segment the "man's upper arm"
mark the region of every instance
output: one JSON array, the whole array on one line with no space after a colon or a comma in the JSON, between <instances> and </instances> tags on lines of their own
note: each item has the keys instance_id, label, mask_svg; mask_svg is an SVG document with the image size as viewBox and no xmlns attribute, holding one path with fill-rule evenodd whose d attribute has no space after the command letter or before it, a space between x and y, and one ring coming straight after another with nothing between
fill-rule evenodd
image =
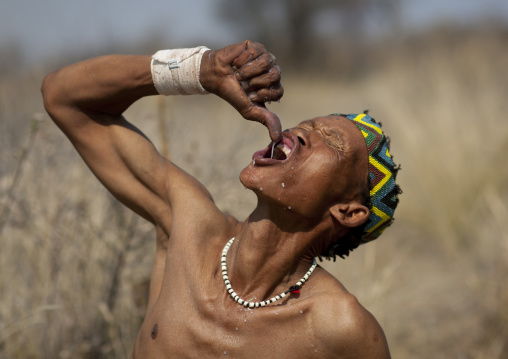
<instances>
[{"instance_id":1,"label":"man's upper arm","mask_svg":"<svg viewBox=\"0 0 508 359\"><path fill-rule=\"evenodd\" d=\"M83 159L95 175L116 198L140 215L153 223L171 220L171 196L176 191L169 191L169 185L177 183L186 184L185 188L190 190L188 197L198 197L202 200L210 200L209 194L199 182L179 169L159 154L151 142L134 126L120 116L86 114L74 109L62 108L54 110L51 114L56 123L69 138Z\"/></svg>"}]
</instances>

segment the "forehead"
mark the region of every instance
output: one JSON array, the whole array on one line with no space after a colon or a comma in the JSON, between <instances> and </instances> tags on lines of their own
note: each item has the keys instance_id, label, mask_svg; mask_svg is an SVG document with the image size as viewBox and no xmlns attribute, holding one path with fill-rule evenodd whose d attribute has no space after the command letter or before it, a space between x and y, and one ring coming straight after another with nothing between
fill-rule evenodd
<instances>
[{"instance_id":1,"label":"forehead","mask_svg":"<svg viewBox=\"0 0 508 359\"><path fill-rule=\"evenodd\" d=\"M360 130L356 127L352 121L342 116L331 115L329 116L318 117L311 119L302 121L298 126L302 126L309 125L313 127L320 128L325 128L333 130L337 132L341 135L345 137L349 140L350 137L353 142L359 142L364 145L364 140Z\"/></svg>"},{"instance_id":2,"label":"forehead","mask_svg":"<svg viewBox=\"0 0 508 359\"><path fill-rule=\"evenodd\" d=\"M358 161L362 162L368 159L368 155L367 146L362 133L352 121L342 116L332 115L329 116L317 117L313 119L303 121L297 126L311 126L317 129L325 129L329 132L338 137L338 138L353 161Z\"/></svg>"}]
</instances>

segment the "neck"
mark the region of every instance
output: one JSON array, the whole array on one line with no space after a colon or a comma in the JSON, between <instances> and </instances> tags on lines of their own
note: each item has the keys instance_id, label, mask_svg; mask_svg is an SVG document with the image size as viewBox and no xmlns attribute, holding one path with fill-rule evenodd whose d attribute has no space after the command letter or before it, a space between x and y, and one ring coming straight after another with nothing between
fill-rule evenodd
<instances>
[{"instance_id":1,"label":"neck","mask_svg":"<svg viewBox=\"0 0 508 359\"><path fill-rule=\"evenodd\" d=\"M322 221L317 224L311 221L296 215L288 210L279 211L258 206L255 210L243 224L227 256L229 278L234 289L241 298L251 301L261 301L281 292L293 285L308 271L315 257L320 251L318 243L320 237L326 237L327 232L323 228Z\"/></svg>"}]
</instances>

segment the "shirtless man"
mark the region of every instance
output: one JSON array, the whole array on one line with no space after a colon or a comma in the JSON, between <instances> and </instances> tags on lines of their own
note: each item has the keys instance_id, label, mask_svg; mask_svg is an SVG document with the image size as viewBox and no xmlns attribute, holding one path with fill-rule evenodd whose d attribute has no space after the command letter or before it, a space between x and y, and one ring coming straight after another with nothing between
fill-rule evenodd
<instances>
[{"instance_id":1,"label":"shirtless man","mask_svg":"<svg viewBox=\"0 0 508 359\"><path fill-rule=\"evenodd\" d=\"M113 55L92 59L66 67L47 76L42 87L45 107L54 121L67 136L93 172L115 197L156 226L157 248L152 274L147 312L131 358L198 358L221 357L248 358L389 358L389 352L384 333L375 319L339 281L320 267L313 265L316 256L348 255L349 250L376 236L390 223L393 212L380 215L370 204L371 149L366 147L368 129L360 131L362 119L373 128L368 115L326 116L302 122L298 127L282 132L279 119L264 107L263 102L280 100L283 92L275 59L262 45L247 41L215 51L204 48L158 52L154 57ZM122 113L139 98L159 94L206 93L218 95L232 105L246 119L260 122L267 126L272 142L267 148L254 154L253 161L241 172L240 181L257 195L258 202L253 212L243 223L221 212L215 205L209 193L197 180L161 156L147 138L123 117ZM372 219L376 213L383 220Z\"/></svg>"}]
</instances>

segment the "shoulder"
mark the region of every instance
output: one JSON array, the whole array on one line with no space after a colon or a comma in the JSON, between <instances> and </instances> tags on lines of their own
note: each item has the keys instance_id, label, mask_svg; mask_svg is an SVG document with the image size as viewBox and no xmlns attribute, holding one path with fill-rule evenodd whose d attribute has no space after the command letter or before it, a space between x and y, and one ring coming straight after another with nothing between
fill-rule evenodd
<instances>
[{"instance_id":1,"label":"shoulder","mask_svg":"<svg viewBox=\"0 0 508 359\"><path fill-rule=\"evenodd\" d=\"M383 330L373 315L360 304L356 297L348 292L336 279L335 284L330 286L327 292L319 295L312 309L313 319L316 324L316 336L321 339L321 345L330 358L390 358L387 342Z\"/></svg>"}]
</instances>

